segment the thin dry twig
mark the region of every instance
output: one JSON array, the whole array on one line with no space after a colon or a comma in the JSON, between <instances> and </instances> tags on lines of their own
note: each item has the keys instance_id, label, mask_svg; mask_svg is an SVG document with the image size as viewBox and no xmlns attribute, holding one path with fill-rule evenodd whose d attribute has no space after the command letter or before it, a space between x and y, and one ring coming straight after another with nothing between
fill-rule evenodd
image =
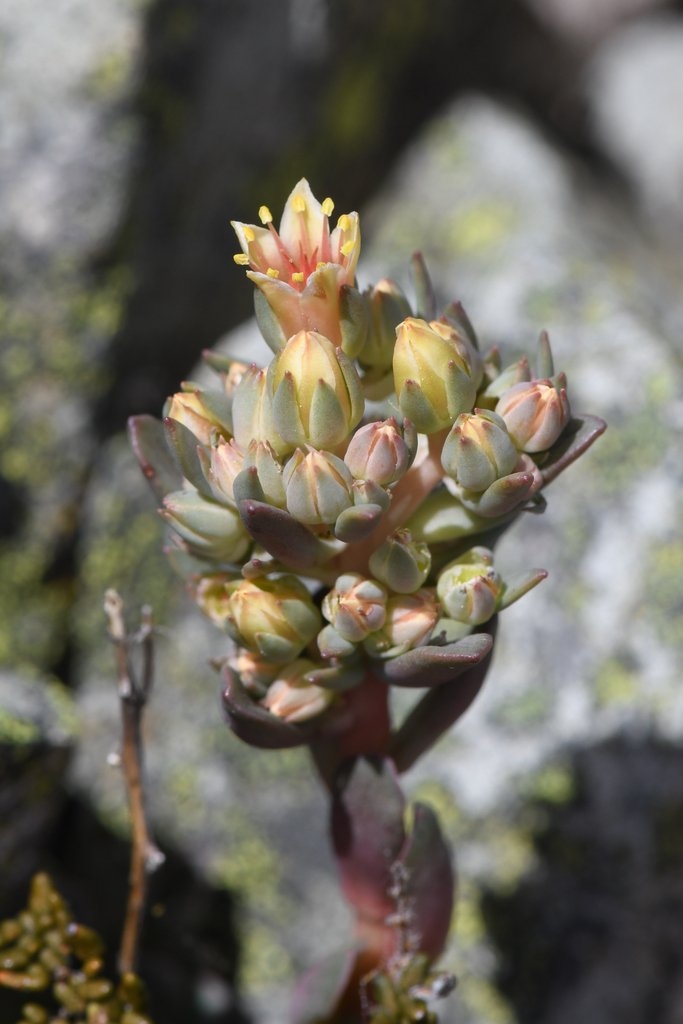
<instances>
[{"instance_id":1,"label":"thin dry twig","mask_svg":"<svg viewBox=\"0 0 683 1024\"><path fill-rule=\"evenodd\" d=\"M131 817L132 842L128 897L118 961L120 973L136 972L142 923L146 904L149 874L157 868L164 858L152 839L146 815L143 770L142 720L144 708L151 692L154 662L153 651L153 631L151 610L147 605L142 609L140 629L130 637L125 629L123 600L115 590L110 589L105 592L104 609L108 622L109 635L115 646L117 663L118 691L121 706L122 730L121 760ZM139 681L131 666L130 648L133 643L141 645L142 661Z\"/></svg>"}]
</instances>

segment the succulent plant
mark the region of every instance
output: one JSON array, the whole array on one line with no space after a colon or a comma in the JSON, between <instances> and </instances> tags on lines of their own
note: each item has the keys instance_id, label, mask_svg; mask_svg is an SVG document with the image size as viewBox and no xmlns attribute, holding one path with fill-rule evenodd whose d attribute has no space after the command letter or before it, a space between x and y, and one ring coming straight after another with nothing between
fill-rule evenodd
<instances>
[{"instance_id":1,"label":"succulent plant","mask_svg":"<svg viewBox=\"0 0 683 1024\"><path fill-rule=\"evenodd\" d=\"M333 835L344 892L357 914L356 944L330 967L305 979L297 995L296 1021L360 1019L361 981L370 971L370 1017L376 1023L437 1019L426 1008L430 997L447 991L432 967L445 942L455 888L450 856L433 813L416 807L411 833L406 833L405 804L397 779L467 708L484 682L499 613L546 576L535 568L510 581L495 567L494 544L523 511L543 511L542 488L592 444L605 427L601 420L571 412L564 374L555 374L547 334L539 342L535 377L525 356L503 369L497 352L483 353L463 306L454 302L438 316L426 267L419 256L412 263L415 305L387 278L361 291L355 277L360 245L359 215L343 214L331 229L332 201L318 202L303 179L287 200L278 233L267 206L260 209L261 225L234 223L241 250L235 258L255 286L256 319L274 355L266 368L208 356L218 376L215 387L187 386L167 402L165 423L139 416L129 422L133 448L160 501L171 532L170 555L201 607L234 641L223 662L223 704L228 724L242 740L262 748L308 745L333 802ZM391 724L391 686L422 688L426 691L402 723ZM400 869L412 940L407 946L392 903L392 873Z\"/></svg>"}]
</instances>

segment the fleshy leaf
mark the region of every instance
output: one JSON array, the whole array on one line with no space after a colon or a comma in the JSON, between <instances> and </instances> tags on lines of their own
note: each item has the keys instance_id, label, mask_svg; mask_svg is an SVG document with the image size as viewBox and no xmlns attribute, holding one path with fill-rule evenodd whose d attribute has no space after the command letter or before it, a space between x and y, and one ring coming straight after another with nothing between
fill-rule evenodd
<instances>
[{"instance_id":1,"label":"fleshy leaf","mask_svg":"<svg viewBox=\"0 0 683 1024\"><path fill-rule=\"evenodd\" d=\"M415 648L384 663L383 667L384 673L393 685L402 687L419 688L439 686L453 679L481 661L490 652L493 642L492 637L486 633L476 633L455 642L444 645L429 644Z\"/></svg>"},{"instance_id":2,"label":"fleshy leaf","mask_svg":"<svg viewBox=\"0 0 683 1024\"><path fill-rule=\"evenodd\" d=\"M590 415L586 415L572 418L559 439L547 454L546 458L540 467L545 486L553 480L566 468L584 453L606 429L606 423L600 418Z\"/></svg>"},{"instance_id":3,"label":"fleshy leaf","mask_svg":"<svg viewBox=\"0 0 683 1024\"><path fill-rule=\"evenodd\" d=\"M332 838L345 897L363 919L382 925L395 906L388 892L391 884L391 865L398 859L405 842L404 820L405 800L397 781L393 765L385 758L357 757L343 766L336 780L332 806Z\"/></svg>"},{"instance_id":4,"label":"fleshy leaf","mask_svg":"<svg viewBox=\"0 0 683 1024\"><path fill-rule=\"evenodd\" d=\"M276 559L291 568L304 569L311 567L325 560L327 552L321 541L303 525L282 509L254 500L238 501L238 509L244 525L252 537Z\"/></svg>"},{"instance_id":5,"label":"fleshy leaf","mask_svg":"<svg viewBox=\"0 0 683 1024\"><path fill-rule=\"evenodd\" d=\"M519 574L505 580L505 587L502 599L499 604L498 609L500 611L508 607L519 599L532 589L539 583L546 578L548 574L546 570L540 569L535 569L528 572Z\"/></svg>"},{"instance_id":6,"label":"fleshy leaf","mask_svg":"<svg viewBox=\"0 0 683 1024\"><path fill-rule=\"evenodd\" d=\"M145 476L156 495L161 499L168 493L178 489L182 483L182 476L168 447L165 430L161 421L149 415L132 416L128 421L128 430L131 446Z\"/></svg>"},{"instance_id":7,"label":"fleshy leaf","mask_svg":"<svg viewBox=\"0 0 683 1024\"><path fill-rule=\"evenodd\" d=\"M455 878L450 849L443 836L435 813L428 805L417 802L412 805L413 817L413 826L400 859L406 871L407 889L414 915L414 922L411 926L420 937L420 951L434 958L440 955L446 943L452 916L455 892Z\"/></svg>"},{"instance_id":8,"label":"fleshy leaf","mask_svg":"<svg viewBox=\"0 0 683 1024\"><path fill-rule=\"evenodd\" d=\"M468 708L476 697L484 682L491 660L490 652L458 678L429 690L409 713L395 734L389 752L399 772L408 770ZM495 636L496 618L488 626L493 640Z\"/></svg>"},{"instance_id":9,"label":"fleshy leaf","mask_svg":"<svg viewBox=\"0 0 683 1024\"><path fill-rule=\"evenodd\" d=\"M224 688L222 694L222 699L224 714L231 729L240 739L253 746L263 749L282 749L305 745L319 722L294 724L286 722L254 702L235 672L226 665L223 670Z\"/></svg>"},{"instance_id":10,"label":"fleshy leaf","mask_svg":"<svg viewBox=\"0 0 683 1024\"><path fill-rule=\"evenodd\" d=\"M432 282L422 253L416 252L412 257L410 262L411 276L416 298L416 316L427 321L434 319L436 315L436 298Z\"/></svg>"}]
</instances>

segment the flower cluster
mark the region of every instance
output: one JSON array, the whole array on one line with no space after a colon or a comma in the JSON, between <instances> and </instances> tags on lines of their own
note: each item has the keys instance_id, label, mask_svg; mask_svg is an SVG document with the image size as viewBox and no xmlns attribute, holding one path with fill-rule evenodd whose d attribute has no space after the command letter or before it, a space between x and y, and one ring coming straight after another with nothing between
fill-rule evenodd
<instances>
[{"instance_id":1,"label":"flower cluster","mask_svg":"<svg viewBox=\"0 0 683 1024\"><path fill-rule=\"evenodd\" d=\"M235 646L225 666L232 683L228 709L249 740L269 747L280 742L266 727L269 718L297 726L341 708L370 669L392 683L430 686L429 665L460 665L463 638L489 629L491 619L545 577L541 569L507 581L494 566L492 546L519 512L543 510L542 487L592 442L600 428L572 417L564 374L555 372L546 334L540 340L534 373L527 357L504 367L497 351L484 353L460 303L437 315L425 268L416 257L414 308L396 283L385 279L361 292L355 279L360 243L358 214L342 214L332 228L333 201L318 202L303 179L289 195L278 232L267 207L260 208L261 225L233 223L242 250L235 257L255 286L257 321L274 356L265 368L207 355L218 379L213 389L188 383L167 402L163 427L143 416L132 422L133 443L144 469L162 496L162 513L171 529L170 554L203 611L232 638Z\"/></svg>"}]
</instances>

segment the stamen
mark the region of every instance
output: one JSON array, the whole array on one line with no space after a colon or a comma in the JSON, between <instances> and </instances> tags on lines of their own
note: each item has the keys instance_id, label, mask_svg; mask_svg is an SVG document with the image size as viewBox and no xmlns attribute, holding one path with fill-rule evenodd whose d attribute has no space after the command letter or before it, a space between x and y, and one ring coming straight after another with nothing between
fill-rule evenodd
<instances>
[{"instance_id":1,"label":"stamen","mask_svg":"<svg viewBox=\"0 0 683 1024\"><path fill-rule=\"evenodd\" d=\"M272 214L270 210L266 205L262 205L259 209L258 214L262 224L265 226L271 223L273 219Z\"/></svg>"},{"instance_id":2,"label":"stamen","mask_svg":"<svg viewBox=\"0 0 683 1024\"><path fill-rule=\"evenodd\" d=\"M244 225L243 231L245 239L249 242L253 242L255 239L255 233L253 229L250 225Z\"/></svg>"},{"instance_id":3,"label":"stamen","mask_svg":"<svg viewBox=\"0 0 683 1024\"><path fill-rule=\"evenodd\" d=\"M325 216L331 216L333 212L334 208L334 204L333 200L329 197L324 199L322 206L322 211Z\"/></svg>"},{"instance_id":4,"label":"stamen","mask_svg":"<svg viewBox=\"0 0 683 1024\"><path fill-rule=\"evenodd\" d=\"M300 194L293 197L292 206L295 212L300 213L306 213L306 202L304 196Z\"/></svg>"},{"instance_id":5,"label":"stamen","mask_svg":"<svg viewBox=\"0 0 683 1024\"><path fill-rule=\"evenodd\" d=\"M303 272L296 272L291 275L291 281L298 283L302 283L304 280L304 276Z\"/></svg>"},{"instance_id":6,"label":"stamen","mask_svg":"<svg viewBox=\"0 0 683 1024\"><path fill-rule=\"evenodd\" d=\"M349 230L351 222L349 216L346 214L342 214L338 220L337 227L343 232Z\"/></svg>"},{"instance_id":7,"label":"stamen","mask_svg":"<svg viewBox=\"0 0 683 1024\"><path fill-rule=\"evenodd\" d=\"M320 261L316 263L316 270L320 270L326 266L326 262Z\"/></svg>"},{"instance_id":8,"label":"stamen","mask_svg":"<svg viewBox=\"0 0 683 1024\"><path fill-rule=\"evenodd\" d=\"M250 260L248 255L242 252L234 254L233 259L236 264L243 266L250 265Z\"/></svg>"},{"instance_id":9,"label":"stamen","mask_svg":"<svg viewBox=\"0 0 683 1024\"><path fill-rule=\"evenodd\" d=\"M271 278L275 279L279 278L279 272L276 268L269 267L267 271L267 276Z\"/></svg>"},{"instance_id":10,"label":"stamen","mask_svg":"<svg viewBox=\"0 0 683 1024\"><path fill-rule=\"evenodd\" d=\"M353 251L354 247L354 243L351 239L343 244L340 248L340 252L345 256L349 256L352 251Z\"/></svg>"}]
</instances>

